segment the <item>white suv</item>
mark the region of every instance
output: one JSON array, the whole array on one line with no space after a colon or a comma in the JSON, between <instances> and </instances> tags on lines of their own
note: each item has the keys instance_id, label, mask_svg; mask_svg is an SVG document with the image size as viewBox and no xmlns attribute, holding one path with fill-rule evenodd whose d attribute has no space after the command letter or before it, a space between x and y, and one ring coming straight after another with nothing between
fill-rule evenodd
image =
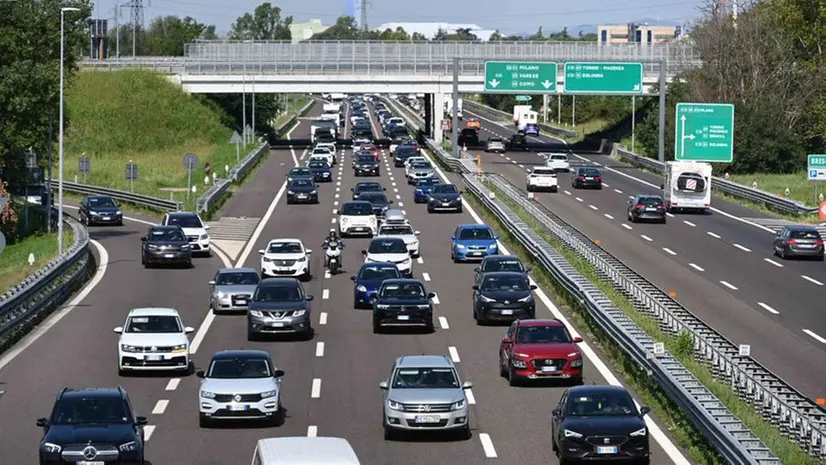
<instances>
[{"instance_id":1,"label":"white suv","mask_svg":"<svg viewBox=\"0 0 826 465\"><path fill-rule=\"evenodd\" d=\"M412 277L412 260L405 242L401 237L376 237L370 243L367 249L362 251L365 258L365 263L394 263L402 275L408 277Z\"/></svg>"},{"instance_id":2,"label":"white suv","mask_svg":"<svg viewBox=\"0 0 826 465\"><path fill-rule=\"evenodd\" d=\"M542 190L549 190L552 192L558 192L558 180L555 169L548 167L536 167L527 176L527 191L532 192Z\"/></svg>"},{"instance_id":3,"label":"white suv","mask_svg":"<svg viewBox=\"0 0 826 465\"><path fill-rule=\"evenodd\" d=\"M339 217L338 222L339 236L344 237L355 234L365 234L371 237L378 233L378 221L371 203L366 201L353 201L344 203L338 213Z\"/></svg>"},{"instance_id":4,"label":"white suv","mask_svg":"<svg viewBox=\"0 0 826 465\"><path fill-rule=\"evenodd\" d=\"M308 280L312 278L309 257L313 250L306 249L300 239L288 238L270 240L267 249L260 249L258 254L262 255L261 262L261 272L262 278L271 277L296 277Z\"/></svg>"},{"instance_id":5,"label":"white suv","mask_svg":"<svg viewBox=\"0 0 826 465\"><path fill-rule=\"evenodd\" d=\"M211 257L210 240L208 232L209 228L196 213L190 212L167 212L163 218L161 224L167 226L169 225L181 227L189 243L193 255L200 253Z\"/></svg>"},{"instance_id":6,"label":"white suv","mask_svg":"<svg viewBox=\"0 0 826 465\"><path fill-rule=\"evenodd\" d=\"M124 326L114 328L114 332L120 335L118 346L118 372L122 377L127 371L169 370L189 372L191 366L189 349L190 343L187 335L195 331L193 327L184 327L177 310L169 308L137 308L128 312Z\"/></svg>"},{"instance_id":7,"label":"white suv","mask_svg":"<svg viewBox=\"0 0 826 465\"><path fill-rule=\"evenodd\" d=\"M331 168L335 163L335 155L330 151L329 147L315 147L310 155L309 161L315 158L323 158Z\"/></svg>"}]
</instances>

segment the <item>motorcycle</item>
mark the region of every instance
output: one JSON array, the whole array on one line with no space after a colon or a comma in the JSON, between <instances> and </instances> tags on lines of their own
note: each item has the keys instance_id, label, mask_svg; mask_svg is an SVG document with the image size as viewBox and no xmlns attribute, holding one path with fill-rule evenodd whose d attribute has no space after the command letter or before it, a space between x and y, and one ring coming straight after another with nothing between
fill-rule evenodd
<instances>
[{"instance_id":1,"label":"motorcycle","mask_svg":"<svg viewBox=\"0 0 826 465\"><path fill-rule=\"evenodd\" d=\"M339 247L339 243L333 242L327 245L326 250L327 267L331 275L336 275L341 265L340 255L341 257L341 249L343 246Z\"/></svg>"}]
</instances>

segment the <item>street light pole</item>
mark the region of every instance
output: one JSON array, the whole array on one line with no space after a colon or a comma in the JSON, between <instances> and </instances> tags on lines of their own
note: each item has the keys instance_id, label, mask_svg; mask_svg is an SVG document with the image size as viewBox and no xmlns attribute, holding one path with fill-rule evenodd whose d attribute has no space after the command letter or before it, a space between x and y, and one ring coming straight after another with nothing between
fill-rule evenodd
<instances>
[{"instance_id":1,"label":"street light pole","mask_svg":"<svg viewBox=\"0 0 826 465\"><path fill-rule=\"evenodd\" d=\"M59 171L58 204L58 252L61 256L63 252L63 193L64 161L64 47L64 22L65 12L72 11L77 12L81 9L73 7L63 7L61 10L60 47L59 100Z\"/></svg>"}]
</instances>

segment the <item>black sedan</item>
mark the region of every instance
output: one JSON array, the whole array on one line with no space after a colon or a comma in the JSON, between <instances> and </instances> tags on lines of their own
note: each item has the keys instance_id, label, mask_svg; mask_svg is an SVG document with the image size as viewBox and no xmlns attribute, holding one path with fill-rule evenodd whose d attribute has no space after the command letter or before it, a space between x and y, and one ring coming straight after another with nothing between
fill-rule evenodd
<instances>
[{"instance_id":1,"label":"black sedan","mask_svg":"<svg viewBox=\"0 0 826 465\"><path fill-rule=\"evenodd\" d=\"M87 196L81 202L79 212L79 219L82 224L89 226L101 224L111 224L123 226L123 216L116 201L112 198L108 196Z\"/></svg>"},{"instance_id":2,"label":"black sedan","mask_svg":"<svg viewBox=\"0 0 826 465\"><path fill-rule=\"evenodd\" d=\"M610 461L625 460L635 463L648 463L649 455L649 436L644 417L650 410L647 406L638 410L630 394L622 386L600 385L581 385L567 390L561 397L560 403L552 410L552 448L562 462L590 460L603 460Z\"/></svg>"},{"instance_id":3,"label":"black sedan","mask_svg":"<svg viewBox=\"0 0 826 465\"><path fill-rule=\"evenodd\" d=\"M399 145L396 149L393 157L394 159L394 167L403 167L408 158L419 155L414 145Z\"/></svg>"},{"instance_id":4,"label":"black sedan","mask_svg":"<svg viewBox=\"0 0 826 465\"><path fill-rule=\"evenodd\" d=\"M434 293L427 293L422 283L414 279L388 279L383 281L381 286L373 301L373 333L380 333L384 327L422 327L428 332L434 331L432 298L436 297Z\"/></svg>"},{"instance_id":5,"label":"black sedan","mask_svg":"<svg viewBox=\"0 0 826 465\"><path fill-rule=\"evenodd\" d=\"M297 178L306 178L313 179L314 176L312 171L306 167L294 167L289 170L287 174L288 181L292 181Z\"/></svg>"},{"instance_id":6,"label":"black sedan","mask_svg":"<svg viewBox=\"0 0 826 465\"><path fill-rule=\"evenodd\" d=\"M363 137L372 138L373 136L372 128L368 122L363 122L365 123L354 125L351 131L354 138L357 137Z\"/></svg>"},{"instance_id":7,"label":"black sedan","mask_svg":"<svg viewBox=\"0 0 826 465\"><path fill-rule=\"evenodd\" d=\"M602 189L602 179L599 169L592 167L582 167L577 169L571 177L572 183L572 187L576 189L583 188L589 188Z\"/></svg>"},{"instance_id":8,"label":"black sedan","mask_svg":"<svg viewBox=\"0 0 826 465\"><path fill-rule=\"evenodd\" d=\"M303 178L292 179L288 186L287 193L287 204L302 203L306 203L319 204L319 199L317 190L317 186L312 179Z\"/></svg>"},{"instance_id":9,"label":"black sedan","mask_svg":"<svg viewBox=\"0 0 826 465\"><path fill-rule=\"evenodd\" d=\"M666 224L667 220L665 204L660 196L652 195L638 195L628 200L627 218L633 223L644 221L654 221Z\"/></svg>"},{"instance_id":10,"label":"black sedan","mask_svg":"<svg viewBox=\"0 0 826 465\"><path fill-rule=\"evenodd\" d=\"M356 200L370 202L375 215L379 217L383 217L391 204L393 204L393 200L388 200L385 194L380 192L365 192L360 194Z\"/></svg>"},{"instance_id":11,"label":"black sedan","mask_svg":"<svg viewBox=\"0 0 826 465\"><path fill-rule=\"evenodd\" d=\"M332 182L332 172L330 166L325 162L315 161L311 162L307 166L313 175L313 180L316 182Z\"/></svg>"},{"instance_id":12,"label":"black sedan","mask_svg":"<svg viewBox=\"0 0 826 465\"><path fill-rule=\"evenodd\" d=\"M460 195L461 193L457 186L452 184L438 184L433 186L428 197L427 209L430 214L439 211L451 211L461 213L463 210L462 200Z\"/></svg>"},{"instance_id":13,"label":"black sedan","mask_svg":"<svg viewBox=\"0 0 826 465\"><path fill-rule=\"evenodd\" d=\"M530 284L527 275L519 272L492 272L486 274L479 280L479 284L473 286L473 317L479 325L489 322L510 322L516 319L535 319L535 303L532 292L538 287Z\"/></svg>"},{"instance_id":14,"label":"black sedan","mask_svg":"<svg viewBox=\"0 0 826 465\"><path fill-rule=\"evenodd\" d=\"M380 183L373 181L362 181L364 182L359 182L351 189L352 195L352 200L357 200L359 196L363 193L370 192L381 193L387 190Z\"/></svg>"},{"instance_id":15,"label":"black sedan","mask_svg":"<svg viewBox=\"0 0 826 465\"><path fill-rule=\"evenodd\" d=\"M192 254L191 247L182 229L178 226L152 226L145 236L141 238L142 243L141 248L141 259L142 265L146 268L161 264L182 264L188 267L192 267Z\"/></svg>"},{"instance_id":16,"label":"black sedan","mask_svg":"<svg viewBox=\"0 0 826 465\"><path fill-rule=\"evenodd\" d=\"M353 167L355 177L356 176L370 175L375 176L380 176L380 168L379 161L371 155L359 155L354 162Z\"/></svg>"}]
</instances>

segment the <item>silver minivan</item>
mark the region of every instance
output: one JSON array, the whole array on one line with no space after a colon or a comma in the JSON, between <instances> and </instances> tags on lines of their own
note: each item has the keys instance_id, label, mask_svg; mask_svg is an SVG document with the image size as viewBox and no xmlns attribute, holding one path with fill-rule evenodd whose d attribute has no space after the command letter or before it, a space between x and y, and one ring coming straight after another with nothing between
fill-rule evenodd
<instances>
[{"instance_id":1,"label":"silver minivan","mask_svg":"<svg viewBox=\"0 0 826 465\"><path fill-rule=\"evenodd\" d=\"M315 437L301 436L299 437L288 437L266 438L258 440L252 460L251 465L303 465L307 464L342 465L360 465L359 460L352 447L346 439L333 437Z\"/></svg>"}]
</instances>

